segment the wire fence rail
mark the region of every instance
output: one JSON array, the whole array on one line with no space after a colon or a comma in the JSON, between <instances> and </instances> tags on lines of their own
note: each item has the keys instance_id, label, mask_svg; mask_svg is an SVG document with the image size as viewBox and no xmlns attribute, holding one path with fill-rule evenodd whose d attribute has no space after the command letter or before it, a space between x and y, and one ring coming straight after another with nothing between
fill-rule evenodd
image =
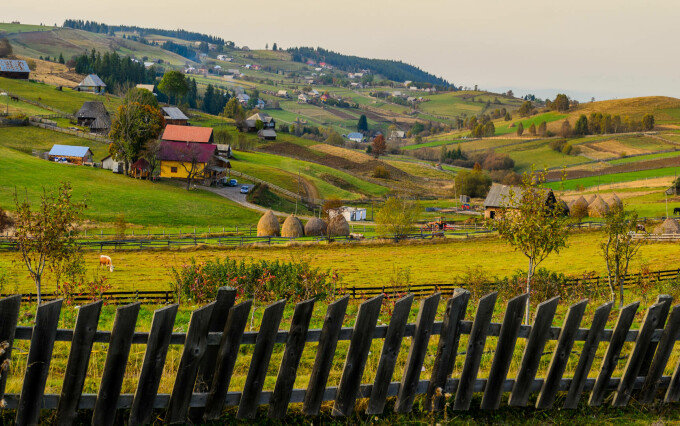
<instances>
[{"instance_id":1,"label":"wire fence rail","mask_svg":"<svg viewBox=\"0 0 680 426\"><path fill-rule=\"evenodd\" d=\"M624 407L633 399L642 404L677 402L680 397L680 364L667 367L680 333L680 305L671 309L672 297L662 295L648 308L639 329L631 329L640 302L633 303L620 310L613 329L605 329L612 302L597 307L588 328L581 328L588 300L570 306L561 327L552 326L560 298L553 298L539 305L532 325L521 324L528 295L520 295L508 301L502 323L491 322L498 295L492 292L480 299L473 318L465 320L470 293L462 289L448 299L442 319L436 321L440 292L420 301L416 323L407 323L414 297L411 293L396 301L388 326L376 325L384 301L381 295L360 304L353 327L343 327L349 299L348 295L328 305L322 329L310 329L314 299L296 303L289 330L279 330L286 300L266 306L259 331L245 332L254 301L236 302L236 289L221 288L215 302L193 311L187 333L173 333L178 305L170 305L154 311L150 332L135 332L140 303L118 307L111 332L97 330L102 301L80 306L74 329L58 329L62 299L37 306L34 327L17 326L21 297L15 296L0 300L0 340L6 348L0 355L0 366L10 359L17 340L30 340L20 394L4 394L9 370L4 370L0 383L3 409L16 410L16 425L39 423L42 409L51 411L58 424L73 424L80 409L80 417L90 415L92 424L112 425L115 421L138 425L162 418L165 423L183 423L219 420L225 407L238 407L235 417L244 420L256 419L260 405L268 408L258 416L283 420L292 404L301 404L302 413L310 418L319 415L324 401L332 402L331 415L339 418L352 415L359 399L367 400L367 415L383 414L388 397L395 397L394 412L411 413L416 397L424 398L425 410L442 411L448 403L458 412L472 409L474 394L481 394L481 409L499 409L505 393L509 393L508 406L527 407L531 395L537 395L535 407L575 409L588 391L587 405L596 406L611 402L612 407ZM55 342L70 342L70 352L60 394L44 394ZM97 394L82 393L94 342L109 344ZM121 393L132 343L147 346L134 394ZM158 394L170 345L184 345L171 393ZM294 385L303 352L314 349L315 356L307 386L296 389ZM349 341L339 383L331 387L328 381L340 341ZM273 388L263 388L276 345L283 352ZM232 384L237 358L248 356L248 374L239 390ZM400 380L392 381L404 338L411 342ZM538 366L549 341L556 341L548 368L542 371ZM479 377L482 357L489 352L494 354L487 378ZM600 345L606 348L600 366L592 368ZM522 357L514 377L507 377L515 357ZM576 365L572 378L563 377L569 362ZM452 377L458 356L465 356L459 373ZM376 367L363 382L368 358ZM431 336L438 336L436 350L430 350ZM372 345L374 340L383 341L379 352ZM617 369L620 360L627 360L624 369ZM667 368L672 368L672 376L662 375Z\"/></svg>"}]
</instances>

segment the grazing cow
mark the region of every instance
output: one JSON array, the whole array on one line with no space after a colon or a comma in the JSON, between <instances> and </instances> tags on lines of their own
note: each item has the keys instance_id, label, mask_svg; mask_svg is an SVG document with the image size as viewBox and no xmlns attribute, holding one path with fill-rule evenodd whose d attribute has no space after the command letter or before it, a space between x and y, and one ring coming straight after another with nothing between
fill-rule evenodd
<instances>
[{"instance_id":1,"label":"grazing cow","mask_svg":"<svg viewBox=\"0 0 680 426\"><path fill-rule=\"evenodd\" d=\"M674 207L673 214L676 215L680 215L680 207L676 207L675 209Z\"/></svg>"},{"instance_id":2,"label":"grazing cow","mask_svg":"<svg viewBox=\"0 0 680 426\"><path fill-rule=\"evenodd\" d=\"M100 255L100 267L103 266L108 268L110 272L114 272L114 266L112 263L112 259L108 256L104 255Z\"/></svg>"},{"instance_id":3,"label":"grazing cow","mask_svg":"<svg viewBox=\"0 0 680 426\"><path fill-rule=\"evenodd\" d=\"M636 226L636 230L642 232L646 232L646 229L644 225L642 224L637 224Z\"/></svg>"},{"instance_id":4,"label":"grazing cow","mask_svg":"<svg viewBox=\"0 0 680 426\"><path fill-rule=\"evenodd\" d=\"M13 101L18 102L19 100L20 99L16 96L10 96L10 99Z\"/></svg>"}]
</instances>

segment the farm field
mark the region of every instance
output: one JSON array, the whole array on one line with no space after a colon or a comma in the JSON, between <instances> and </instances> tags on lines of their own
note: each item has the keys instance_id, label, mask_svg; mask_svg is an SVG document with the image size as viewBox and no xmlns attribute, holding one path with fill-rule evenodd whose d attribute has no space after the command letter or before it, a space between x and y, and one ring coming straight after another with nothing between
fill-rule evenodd
<instances>
[{"instance_id":1,"label":"farm field","mask_svg":"<svg viewBox=\"0 0 680 426\"><path fill-rule=\"evenodd\" d=\"M659 153L655 154L643 155L633 157L623 158L608 161L609 164L614 165L633 163L643 161L658 159L667 158L671 158L675 157L680 156L680 151L672 151L674 152Z\"/></svg>"},{"instance_id":2,"label":"farm field","mask_svg":"<svg viewBox=\"0 0 680 426\"><path fill-rule=\"evenodd\" d=\"M550 148L548 141L534 141L526 143L513 145L497 149L496 151L506 153L515 161L515 171L522 172L529 170L533 166L539 169L567 166L584 162L583 157L575 156L571 156L557 152Z\"/></svg>"},{"instance_id":3,"label":"farm field","mask_svg":"<svg viewBox=\"0 0 680 426\"><path fill-rule=\"evenodd\" d=\"M24 127L0 127L0 146L10 148L27 154L31 154L33 150L44 151L49 151L54 144L78 146L88 146L93 153L95 162L98 162L108 154L108 144L74 136L67 134L31 126Z\"/></svg>"},{"instance_id":4,"label":"farm field","mask_svg":"<svg viewBox=\"0 0 680 426\"><path fill-rule=\"evenodd\" d=\"M523 119L519 117L513 117L513 119L507 122L500 120L495 120L496 131L496 135L503 135L517 132L517 128L521 122L523 124L525 136L529 134L528 130L533 123L537 128L544 120L547 124L566 118L567 114L561 114L553 111L546 113L540 114L527 118ZM516 127L509 127L513 122Z\"/></svg>"},{"instance_id":5,"label":"farm field","mask_svg":"<svg viewBox=\"0 0 680 426\"><path fill-rule=\"evenodd\" d=\"M653 179L658 177L673 176L677 174L677 167L667 167L657 169L637 171L624 173L618 173L566 180L563 184L565 189L569 190L573 190L580 187L587 188L599 185L606 185L610 184L648 179ZM559 188L562 182L551 182L546 185L554 189Z\"/></svg>"}]
</instances>

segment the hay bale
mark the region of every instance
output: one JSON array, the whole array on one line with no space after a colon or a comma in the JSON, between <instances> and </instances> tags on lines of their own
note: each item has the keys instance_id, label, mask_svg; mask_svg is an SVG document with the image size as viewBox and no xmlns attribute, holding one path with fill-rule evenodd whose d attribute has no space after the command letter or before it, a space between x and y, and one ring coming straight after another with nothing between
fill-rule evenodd
<instances>
[{"instance_id":1,"label":"hay bale","mask_svg":"<svg viewBox=\"0 0 680 426\"><path fill-rule=\"evenodd\" d=\"M598 195L598 194L593 194L585 198L589 206L591 204L597 199Z\"/></svg>"},{"instance_id":2,"label":"hay bale","mask_svg":"<svg viewBox=\"0 0 680 426\"><path fill-rule=\"evenodd\" d=\"M556 203L556 207L561 210L563 215L567 217L570 213L570 207L567 202L563 201L565 200L560 200Z\"/></svg>"},{"instance_id":3,"label":"hay bale","mask_svg":"<svg viewBox=\"0 0 680 426\"><path fill-rule=\"evenodd\" d=\"M350 232L350 228L348 223L342 214L337 214L329 221L328 228L328 232L331 237L344 236L349 236Z\"/></svg>"},{"instance_id":4,"label":"hay bale","mask_svg":"<svg viewBox=\"0 0 680 426\"><path fill-rule=\"evenodd\" d=\"M587 217L588 213L588 203L584 197L580 196L578 199L574 200L570 206L569 205L570 211L571 216L583 217Z\"/></svg>"},{"instance_id":5,"label":"hay bale","mask_svg":"<svg viewBox=\"0 0 680 426\"><path fill-rule=\"evenodd\" d=\"M680 225L676 219L669 217L656 228L655 231L656 234L680 234Z\"/></svg>"},{"instance_id":6,"label":"hay bale","mask_svg":"<svg viewBox=\"0 0 680 426\"><path fill-rule=\"evenodd\" d=\"M589 216L594 217L604 217L609 211L609 206L599 194L594 201L589 204L588 208L588 212Z\"/></svg>"},{"instance_id":7,"label":"hay bale","mask_svg":"<svg viewBox=\"0 0 680 426\"><path fill-rule=\"evenodd\" d=\"M306 236L325 236L327 231L327 224L323 220L319 218L313 217L306 223L304 228L304 232Z\"/></svg>"},{"instance_id":8,"label":"hay bale","mask_svg":"<svg viewBox=\"0 0 680 426\"><path fill-rule=\"evenodd\" d=\"M269 210L262 216L258 223L257 230L257 236L280 236L280 226L278 220L271 210Z\"/></svg>"},{"instance_id":9,"label":"hay bale","mask_svg":"<svg viewBox=\"0 0 680 426\"><path fill-rule=\"evenodd\" d=\"M623 208L623 203L619 197L614 193L612 193L608 198L606 201L609 206L610 210L616 208Z\"/></svg>"},{"instance_id":10,"label":"hay bale","mask_svg":"<svg viewBox=\"0 0 680 426\"><path fill-rule=\"evenodd\" d=\"M299 218L291 214L284 222L281 231L281 236L289 238L298 238L304 236L304 229L302 223Z\"/></svg>"}]
</instances>

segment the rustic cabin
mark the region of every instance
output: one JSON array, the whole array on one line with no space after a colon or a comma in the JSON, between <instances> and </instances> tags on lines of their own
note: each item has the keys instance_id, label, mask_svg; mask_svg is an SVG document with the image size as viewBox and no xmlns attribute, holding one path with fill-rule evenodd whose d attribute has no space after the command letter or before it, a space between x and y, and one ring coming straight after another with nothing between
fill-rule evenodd
<instances>
[{"instance_id":1,"label":"rustic cabin","mask_svg":"<svg viewBox=\"0 0 680 426\"><path fill-rule=\"evenodd\" d=\"M30 69L26 61L22 60L0 59L0 77L8 78L13 79L21 79L25 80L29 79L30 73Z\"/></svg>"},{"instance_id":2,"label":"rustic cabin","mask_svg":"<svg viewBox=\"0 0 680 426\"><path fill-rule=\"evenodd\" d=\"M73 90L84 92L89 92L97 94L103 94L106 88L106 84L95 74L90 74L80 83Z\"/></svg>"},{"instance_id":3,"label":"rustic cabin","mask_svg":"<svg viewBox=\"0 0 680 426\"><path fill-rule=\"evenodd\" d=\"M64 145L59 145L55 144L47 155L50 161L80 165L92 163L93 154L89 147Z\"/></svg>"},{"instance_id":4,"label":"rustic cabin","mask_svg":"<svg viewBox=\"0 0 680 426\"><path fill-rule=\"evenodd\" d=\"M493 183L484 202L484 214L485 218L494 219L503 208L516 208L521 201L523 189L521 187L504 185ZM556 199L552 189L546 188L541 188L546 205L554 206L556 203Z\"/></svg>"},{"instance_id":5,"label":"rustic cabin","mask_svg":"<svg viewBox=\"0 0 680 426\"><path fill-rule=\"evenodd\" d=\"M213 129L209 127L182 126L170 124L166 126L161 139L162 141L173 142L195 143L206 144L213 144Z\"/></svg>"},{"instance_id":6,"label":"rustic cabin","mask_svg":"<svg viewBox=\"0 0 680 426\"><path fill-rule=\"evenodd\" d=\"M161 111L165 119L166 125L170 125L187 126L189 118L177 107L162 107Z\"/></svg>"},{"instance_id":7,"label":"rustic cabin","mask_svg":"<svg viewBox=\"0 0 680 426\"><path fill-rule=\"evenodd\" d=\"M262 140L272 141L276 140L277 135L274 129L263 129L259 131L258 132L258 137Z\"/></svg>"},{"instance_id":8,"label":"rustic cabin","mask_svg":"<svg viewBox=\"0 0 680 426\"><path fill-rule=\"evenodd\" d=\"M77 123L79 126L88 127L90 132L105 135L109 133L112 122L110 116L103 103L98 101L86 101L81 108L76 114Z\"/></svg>"}]
</instances>

